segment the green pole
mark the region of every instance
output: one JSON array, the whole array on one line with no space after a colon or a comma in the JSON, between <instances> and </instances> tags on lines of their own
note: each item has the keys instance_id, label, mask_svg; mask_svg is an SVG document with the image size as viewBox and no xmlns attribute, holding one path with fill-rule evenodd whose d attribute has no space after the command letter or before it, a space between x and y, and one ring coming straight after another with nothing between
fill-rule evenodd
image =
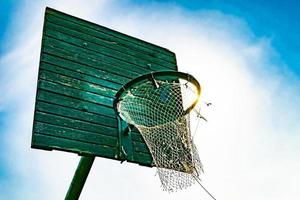
<instances>
[{"instance_id":1,"label":"green pole","mask_svg":"<svg viewBox=\"0 0 300 200\"><path fill-rule=\"evenodd\" d=\"M84 185L95 158L95 156L89 156L91 157L86 156L82 156L80 160L75 173L73 177L73 179L71 183L65 198L65 200L78 200Z\"/></svg>"}]
</instances>

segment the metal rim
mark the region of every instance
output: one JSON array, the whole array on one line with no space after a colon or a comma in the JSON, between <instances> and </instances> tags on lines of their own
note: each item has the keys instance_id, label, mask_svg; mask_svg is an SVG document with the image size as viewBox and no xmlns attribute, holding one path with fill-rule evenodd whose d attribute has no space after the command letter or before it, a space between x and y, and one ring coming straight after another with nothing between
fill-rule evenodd
<instances>
[{"instance_id":1,"label":"metal rim","mask_svg":"<svg viewBox=\"0 0 300 200\"><path fill-rule=\"evenodd\" d=\"M121 97L124 92L125 92L133 86L141 82L148 80L152 78L156 78L157 77L161 78L165 76L166 77L174 77L182 79L192 83L196 86L197 90L197 98L190 107L185 110L185 114L189 113L195 106L197 103L198 102L201 91L201 87L198 81L191 75L186 73L174 71L160 71L158 72L154 72L140 76L128 82L124 85L119 90L116 94L113 102L113 106L118 116L120 115L119 111L117 109L117 104L120 100L119 98Z\"/></svg>"}]
</instances>

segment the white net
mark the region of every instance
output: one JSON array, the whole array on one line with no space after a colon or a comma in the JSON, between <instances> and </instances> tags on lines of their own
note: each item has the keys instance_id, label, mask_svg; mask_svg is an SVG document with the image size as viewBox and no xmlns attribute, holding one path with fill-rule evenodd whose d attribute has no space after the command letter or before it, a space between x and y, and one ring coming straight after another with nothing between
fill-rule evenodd
<instances>
[{"instance_id":1,"label":"white net","mask_svg":"<svg viewBox=\"0 0 300 200\"><path fill-rule=\"evenodd\" d=\"M150 81L145 82L132 87L124 92L117 105L117 108L122 118L131 124L135 125L142 135L151 153L164 190L171 192L191 186L194 183L195 179L199 179L199 174L202 170L202 165L196 148L192 140L190 126L190 115L186 111L198 98L197 87L193 84L184 80L182 81L177 79L176 81L156 81L159 87L157 87Z\"/></svg>"}]
</instances>

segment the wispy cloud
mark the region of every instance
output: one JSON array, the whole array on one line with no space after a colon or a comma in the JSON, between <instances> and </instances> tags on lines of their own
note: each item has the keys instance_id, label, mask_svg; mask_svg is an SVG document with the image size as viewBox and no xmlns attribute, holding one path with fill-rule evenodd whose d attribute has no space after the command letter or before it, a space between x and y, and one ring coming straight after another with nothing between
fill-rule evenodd
<instances>
[{"instance_id":1,"label":"wispy cloud","mask_svg":"<svg viewBox=\"0 0 300 200\"><path fill-rule=\"evenodd\" d=\"M196 138L205 168L204 183L215 195L218 199L296 199L300 194L296 187L300 175L296 172L300 165L299 156L300 148L296 145L300 142L298 118L300 112L299 77L293 75L280 59L268 38L257 38L248 28L243 19L217 11L208 10L193 12L189 12L170 4L149 4L142 6L133 5L130 1L91 1L87 4L83 1L49 1L48 4L31 4L25 3L19 8L12 25L10 45L6 54L0 57L0 84L4 92L0 100L0 111L6 111L6 128L3 134L5 154L1 153L5 158L6 166L12 175L5 183L15 190L1 191L0 199L62 199L66 192L77 164L78 156L66 153L30 150L31 130L44 9L46 5L118 30L168 48L176 53L180 70L191 73L199 79L203 89L202 99L212 101L213 105L207 114L208 123L202 123ZM82 199L114 198L131 199L154 199L169 199L196 198L209 199L198 186L175 194L167 194L160 191L158 177L154 177L155 170L126 163L121 165L115 161L97 158L82 194Z\"/></svg>"}]
</instances>

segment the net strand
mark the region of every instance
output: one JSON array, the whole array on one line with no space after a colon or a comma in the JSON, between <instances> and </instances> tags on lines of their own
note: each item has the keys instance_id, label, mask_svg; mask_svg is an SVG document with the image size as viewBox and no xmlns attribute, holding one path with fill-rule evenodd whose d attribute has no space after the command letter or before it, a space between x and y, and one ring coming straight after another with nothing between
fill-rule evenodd
<instances>
[{"instance_id":1,"label":"net strand","mask_svg":"<svg viewBox=\"0 0 300 200\"><path fill-rule=\"evenodd\" d=\"M201 184L200 179L199 180L196 176L195 179L197 182L202 188L212 199L216 200L216 199L205 187Z\"/></svg>"},{"instance_id":2,"label":"net strand","mask_svg":"<svg viewBox=\"0 0 300 200\"><path fill-rule=\"evenodd\" d=\"M172 81L168 81L154 80L157 84L153 85L153 81L144 82L126 91L118 103L117 108L120 113L122 118L130 124L132 124L138 129L150 151L160 179L163 190L171 192L186 188L195 183L199 178L199 174L203 171L203 167L199 157L198 152L191 136L190 121L190 114L185 112L198 98L196 86L189 82L183 82L178 80Z\"/></svg>"}]
</instances>

